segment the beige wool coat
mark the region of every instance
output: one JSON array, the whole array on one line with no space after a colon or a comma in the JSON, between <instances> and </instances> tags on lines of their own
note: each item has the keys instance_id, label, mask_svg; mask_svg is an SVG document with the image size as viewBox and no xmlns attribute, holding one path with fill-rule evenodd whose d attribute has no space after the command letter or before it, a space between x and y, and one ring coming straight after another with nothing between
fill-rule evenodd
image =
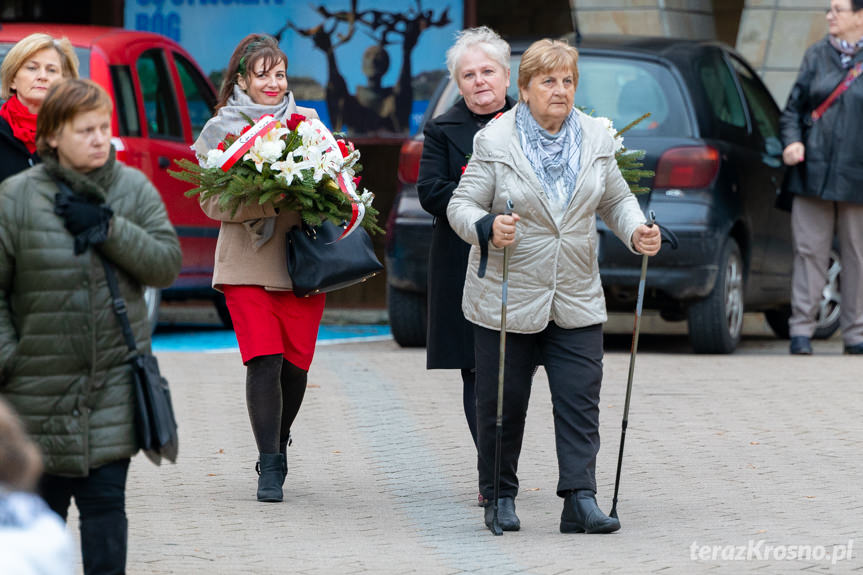
<instances>
[{"instance_id":1,"label":"beige wool coat","mask_svg":"<svg viewBox=\"0 0 863 575\"><path fill-rule=\"evenodd\" d=\"M576 110L582 130L581 165L571 200L562 217L558 220L529 161L522 151L515 123L517 106L489 124L475 136L473 154L447 209L449 222L458 235L472 246L466 276L462 307L466 318L473 323L491 329L500 330L503 251L489 242L487 271L483 278L477 277L480 250L475 223L487 215L505 213L507 200L511 199L520 218L516 228L515 242L509 249L507 332L539 333L552 321L562 328L571 329L605 322L607 317L597 258L596 213L632 251L631 238L636 228L647 221L617 166L612 136L598 120Z\"/></svg>"},{"instance_id":2,"label":"beige wool coat","mask_svg":"<svg viewBox=\"0 0 863 575\"><path fill-rule=\"evenodd\" d=\"M221 285L255 285L274 290L292 290L292 281L287 269L285 236L292 227L301 223L299 212L287 211L278 212L272 203L241 206L232 216L231 210L222 210L218 205L218 198L211 197L200 202L203 210L208 217L221 222L216 248L212 286L221 292ZM252 237L243 222L275 216L275 228L271 238L259 248L255 249ZM287 112L301 114L309 118L318 118L316 111L311 108L297 107Z\"/></svg>"}]
</instances>

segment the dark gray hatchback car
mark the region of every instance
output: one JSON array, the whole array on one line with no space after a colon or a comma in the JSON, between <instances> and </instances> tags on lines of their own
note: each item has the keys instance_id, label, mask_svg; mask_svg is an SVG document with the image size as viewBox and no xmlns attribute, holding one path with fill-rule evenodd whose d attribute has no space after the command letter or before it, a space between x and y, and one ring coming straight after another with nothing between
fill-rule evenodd
<instances>
[{"instance_id":1,"label":"dark gray hatchback car","mask_svg":"<svg viewBox=\"0 0 863 575\"><path fill-rule=\"evenodd\" d=\"M574 103L589 113L610 118L619 129L647 112L652 115L625 134L625 148L646 151L644 165L656 175L642 183L652 190L638 197L643 210L654 210L660 225L673 231L679 239L678 250L664 249L650 262L644 308L658 310L666 320L687 320L691 345L697 353L733 353L741 336L744 311L762 311L777 337L788 337L792 257L789 214L774 207L784 173L778 127L779 110L770 93L740 55L719 43L656 38L613 37L585 40L578 45L580 79ZM415 186L422 148L421 135L403 145L399 173L401 185L387 228L388 305L393 336L403 346L425 344L427 263L433 220L420 206ZM641 261L619 242L602 222L598 221L599 265L609 311L633 311ZM838 328L839 258L834 253L816 337L829 337ZM426 119L446 111L459 97L453 81L442 84L429 106ZM513 44L511 95L516 96L516 78L520 54L530 43Z\"/></svg>"}]
</instances>

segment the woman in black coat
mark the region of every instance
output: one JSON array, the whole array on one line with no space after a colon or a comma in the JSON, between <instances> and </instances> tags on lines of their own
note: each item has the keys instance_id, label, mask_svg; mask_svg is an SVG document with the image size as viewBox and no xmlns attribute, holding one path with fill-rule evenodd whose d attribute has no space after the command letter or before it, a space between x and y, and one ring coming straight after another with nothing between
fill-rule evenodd
<instances>
[{"instance_id":1,"label":"woman in black coat","mask_svg":"<svg viewBox=\"0 0 863 575\"><path fill-rule=\"evenodd\" d=\"M793 192L792 227L794 258L792 282L792 313L789 323L791 354L808 355L812 353L811 338L814 332L818 308L827 279L829 256L834 234L838 236L842 265L841 313L840 320L845 354L863 354L863 155L860 150L863 145L863 78L852 79L843 93L830 100L836 88L852 77L851 73L863 71L863 0L832 0L827 15L829 35L806 50L799 73L780 121L781 133L785 147L782 157L787 165L799 167L789 173L789 190Z\"/></svg>"},{"instance_id":2,"label":"woman in black coat","mask_svg":"<svg viewBox=\"0 0 863 575\"><path fill-rule=\"evenodd\" d=\"M427 349L427 369L460 369L462 373L464 411L473 439L476 444L476 413L473 330L471 324L465 320L461 308L464 281L470 247L453 232L446 217L447 206L472 153L474 136L490 119L512 107L514 101L506 95L510 80L510 47L490 28L480 27L460 32L456 42L447 52L447 66L463 97L450 110L428 122L424 130L425 139L418 180L418 193L423 208L434 216L434 230L429 262L429 307Z\"/></svg>"},{"instance_id":3,"label":"woman in black coat","mask_svg":"<svg viewBox=\"0 0 863 575\"><path fill-rule=\"evenodd\" d=\"M0 108L0 183L8 177L26 169L39 161L35 143L36 121L38 112L49 88L58 80L78 76L78 60L71 45L67 39L58 40L47 34L36 33L19 40L7 53L0 68L0 97L4 102Z\"/></svg>"}]
</instances>

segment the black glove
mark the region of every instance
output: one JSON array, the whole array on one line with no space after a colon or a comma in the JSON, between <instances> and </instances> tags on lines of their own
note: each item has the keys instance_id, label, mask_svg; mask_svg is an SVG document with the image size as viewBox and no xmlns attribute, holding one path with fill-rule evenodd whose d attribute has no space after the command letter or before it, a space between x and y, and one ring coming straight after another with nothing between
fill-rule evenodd
<instances>
[{"instance_id":1,"label":"black glove","mask_svg":"<svg viewBox=\"0 0 863 575\"><path fill-rule=\"evenodd\" d=\"M105 242L107 238L110 222L113 215L113 210L105 204L95 204L80 197L62 193L58 193L55 197L55 213L63 218L65 227L74 236L74 251L76 255L83 253L90 245L97 246Z\"/></svg>"}]
</instances>

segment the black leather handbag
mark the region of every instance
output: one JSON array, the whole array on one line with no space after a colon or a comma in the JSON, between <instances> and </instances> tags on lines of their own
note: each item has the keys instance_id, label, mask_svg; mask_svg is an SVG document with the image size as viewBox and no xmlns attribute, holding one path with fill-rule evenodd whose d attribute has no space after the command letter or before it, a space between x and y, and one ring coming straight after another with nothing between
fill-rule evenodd
<instances>
[{"instance_id":1,"label":"black leather handbag","mask_svg":"<svg viewBox=\"0 0 863 575\"><path fill-rule=\"evenodd\" d=\"M168 382L160 373L157 360L153 355L138 352L132 360L135 403L135 425L139 447L154 464L160 465L163 457L172 463L176 462L178 451L178 432ZM120 292L115 273L112 266L105 256L100 253L113 303L114 312L122 329L127 346L132 351L137 352L135 339L127 316L125 303Z\"/></svg>"},{"instance_id":2,"label":"black leather handbag","mask_svg":"<svg viewBox=\"0 0 863 575\"><path fill-rule=\"evenodd\" d=\"M294 226L286 235L286 248L287 268L292 280L294 293L299 297L305 297L337 290L365 281L383 270L383 266L375 255L371 239L364 229L358 228L345 238L337 240L345 229L325 220L321 226L312 227L304 223L300 226Z\"/></svg>"}]
</instances>

